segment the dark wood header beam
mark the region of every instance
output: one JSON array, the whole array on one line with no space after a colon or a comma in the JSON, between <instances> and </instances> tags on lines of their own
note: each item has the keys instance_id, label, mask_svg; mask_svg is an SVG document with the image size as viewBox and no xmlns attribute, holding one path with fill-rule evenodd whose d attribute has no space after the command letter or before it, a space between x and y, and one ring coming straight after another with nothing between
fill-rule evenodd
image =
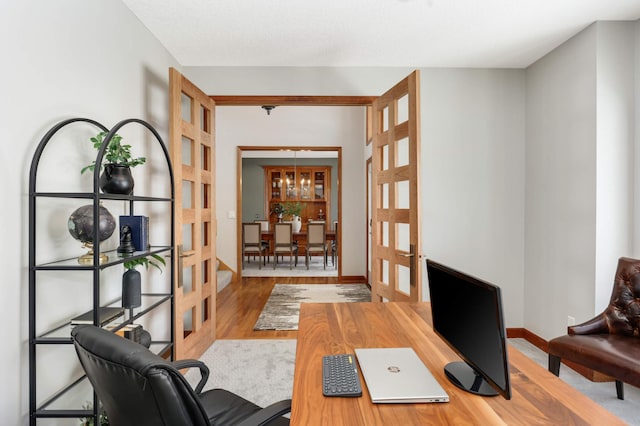
<instances>
[{"instance_id":1,"label":"dark wood header beam","mask_svg":"<svg viewBox=\"0 0 640 426\"><path fill-rule=\"evenodd\" d=\"M366 106L371 104L376 97L374 96L234 96L212 95L209 97L214 100L217 106L260 106L264 105L285 106Z\"/></svg>"}]
</instances>

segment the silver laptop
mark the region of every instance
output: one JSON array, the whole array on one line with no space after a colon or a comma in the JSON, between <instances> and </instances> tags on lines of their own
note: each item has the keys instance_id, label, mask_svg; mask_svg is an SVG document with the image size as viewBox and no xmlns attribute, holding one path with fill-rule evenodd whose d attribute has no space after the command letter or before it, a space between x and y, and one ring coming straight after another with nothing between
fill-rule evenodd
<instances>
[{"instance_id":1,"label":"silver laptop","mask_svg":"<svg viewBox=\"0 0 640 426\"><path fill-rule=\"evenodd\" d=\"M412 348L368 348L354 350L373 403L414 403L449 402L449 396L435 379L431 373L420 359Z\"/></svg>"}]
</instances>

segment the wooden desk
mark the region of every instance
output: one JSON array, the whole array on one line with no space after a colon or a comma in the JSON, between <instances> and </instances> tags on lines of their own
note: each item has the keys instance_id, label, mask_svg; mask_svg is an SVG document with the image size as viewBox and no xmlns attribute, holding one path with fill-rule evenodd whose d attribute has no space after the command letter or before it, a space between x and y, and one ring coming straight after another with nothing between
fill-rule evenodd
<instances>
[{"instance_id":1,"label":"wooden desk","mask_svg":"<svg viewBox=\"0 0 640 426\"><path fill-rule=\"evenodd\" d=\"M301 305L293 389L291 425L400 425L467 424L490 425L576 424L623 425L624 422L525 356L513 347L509 347L512 393L512 400L506 400L501 397L482 397L465 392L448 381L443 370L445 363L459 359L432 330L429 303L358 303L306 304ZM450 402L427 404L372 404L361 372L363 396L359 398L323 397L322 392L322 356L326 354L351 353L358 347L412 347L450 396Z\"/></svg>"}]
</instances>

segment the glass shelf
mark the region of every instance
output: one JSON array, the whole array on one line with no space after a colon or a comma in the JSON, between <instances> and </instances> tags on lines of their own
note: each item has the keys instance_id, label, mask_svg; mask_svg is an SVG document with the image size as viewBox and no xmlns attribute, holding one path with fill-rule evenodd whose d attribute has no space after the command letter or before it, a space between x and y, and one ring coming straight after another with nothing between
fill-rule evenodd
<instances>
[{"instance_id":1,"label":"glass shelf","mask_svg":"<svg viewBox=\"0 0 640 426\"><path fill-rule=\"evenodd\" d=\"M115 250L110 250L99 253L108 255L108 261L99 265L101 269L140 257L144 257L152 254L156 254L168 251L172 248L168 246L152 246L149 251L137 251L130 255L125 256ZM67 259L47 263L34 266L36 270L93 270L95 265L91 264L86 265L78 263L78 257Z\"/></svg>"},{"instance_id":2,"label":"glass shelf","mask_svg":"<svg viewBox=\"0 0 640 426\"><path fill-rule=\"evenodd\" d=\"M136 201L154 201L163 202L174 201L170 198L162 197L140 196L116 194L105 194L101 193L99 196L100 200L113 200ZM87 199L92 199L97 196L92 192L34 192L33 196L37 197L60 198Z\"/></svg>"},{"instance_id":3,"label":"glass shelf","mask_svg":"<svg viewBox=\"0 0 640 426\"><path fill-rule=\"evenodd\" d=\"M129 309L124 309L123 315L104 325L120 324L123 326L132 322L141 316L163 303L171 299L171 294L143 294L141 306L133 309L133 316ZM67 323L44 333L35 339L34 343L39 344L71 344L71 331L75 325ZM108 306L119 306L119 301Z\"/></svg>"}]
</instances>

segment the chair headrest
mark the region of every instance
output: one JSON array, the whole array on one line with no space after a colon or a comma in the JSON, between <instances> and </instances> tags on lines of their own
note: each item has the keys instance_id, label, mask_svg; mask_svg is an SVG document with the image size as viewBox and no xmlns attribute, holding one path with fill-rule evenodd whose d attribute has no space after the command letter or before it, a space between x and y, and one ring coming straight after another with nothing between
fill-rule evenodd
<instances>
[{"instance_id":1,"label":"chair headrest","mask_svg":"<svg viewBox=\"0 0 640 426\"><path fill-rule=\"evenodd\" d=\"M605 311L604 314L610 334L626 335L640 337L640 260L625 257L619 258L612 294L609 305Z\"/></svg>"}]
</instances>

